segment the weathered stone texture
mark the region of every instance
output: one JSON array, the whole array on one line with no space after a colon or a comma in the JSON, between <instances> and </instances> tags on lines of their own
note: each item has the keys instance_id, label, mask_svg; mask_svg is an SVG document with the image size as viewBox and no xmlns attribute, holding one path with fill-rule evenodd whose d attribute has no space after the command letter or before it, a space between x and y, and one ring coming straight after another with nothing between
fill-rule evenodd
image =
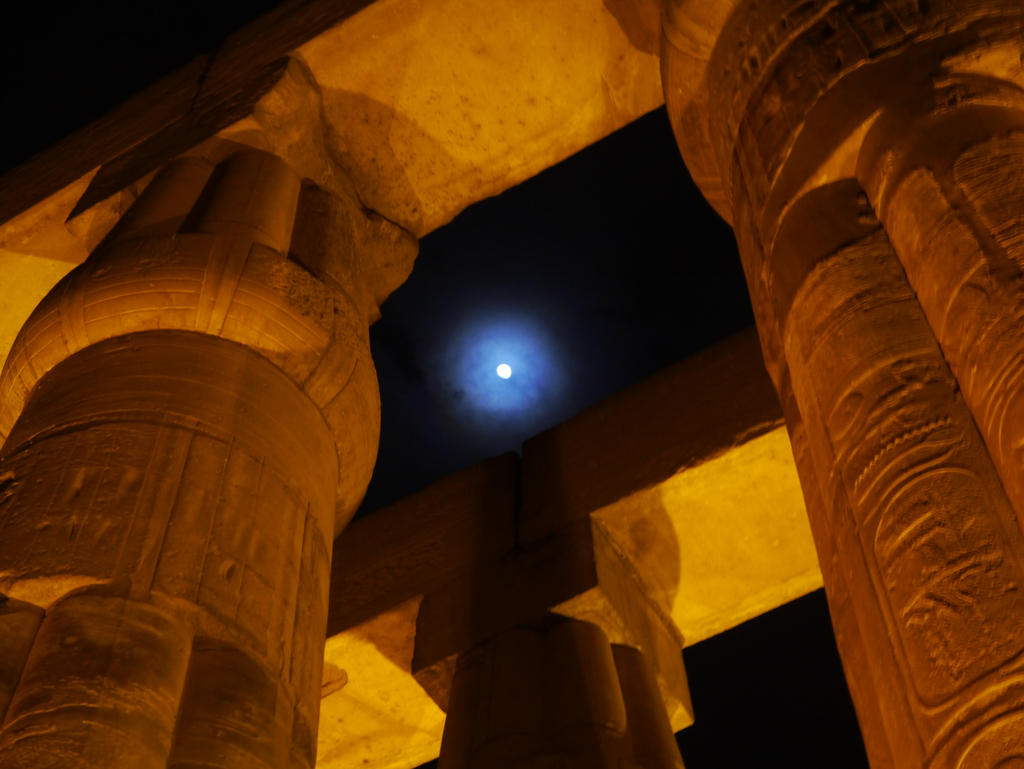
<instances>
[{"instance_id":1,"label":"weathered stone texture","mask_svg":"<svg viewBox=\"0 0 1024 769\"><path fill-rule=\"evenodd\" d=\"M654 0L574 0L555 5L534 0L423 3L418 0L317 0L284 4L228 38L216 54L198 60L51 151L45 152L0 180L0 247L17 253L80 262L154 174L170 160L218 139L272 152L327 191L345 194L403 231L420 236L447 222L468 205L511 187L662 104L656 52L657 4ZM381 257L382 275L374 279L378 294L394 291L409 272L393 275L386 248L365 261L368 272Z\"/></svg>"},{"instance_id":2,"label":"weathered stone texture","mask_svg":"<svg viewBox=\"0 0 1024 769\"><path fill-rule=\"evenodd\" d=\"M369 356L365 308L349 295L334 291L287 256L300 192L299 180L289 168L268 154L249 151L224 160L215 173L199 159L183 158L168 166L87 262L63 279L34 312L17 338L0 381L5 398L0 408L0 435L7 435L28 394L42 375L67 356L101 340L139 331L179 329L217 336L250 347L281 368L321 408L335 436L339 455L350 460L345 481L354 491L339 490L339 525L354 511L372 469L372 453L363 448L375 443L379 407L372 364Z\"/></svg>"},{"instance_id":3,"label":"weathered stone texture","mask_svg":"<svg viewBox=\"0 0 1024 769\"><path fill-rule=\"evenodd\" d=\"M14 762L32 720L19 708L22 701L48 703L65 687L45 652L48 628L70 612L75 601L99 593L99 603L161 606L161 622L173 627L183 680L192 635L214 637L233 647L236 658L263 669L279 706L287 708L284 743L294 718L315 734L322 646L326 625L327 575L334 524L334 444L315 408L280 371L245 348L207 336L175 332L144 332L92 345L56 367L40 383L8 441L3 463L14 487L3 503L3 580L9 592L50 606L26 669L38 672L22 679L0 741L0 756L7 746ZM171 652L160 650L168 641L155 629L151 636L128 638L112 646L82 651L101 668L81 702L123 718L124 707L109 698L102 667L127 655L151 653L170 670ZM52 640L57 655L73 635L91 633L73 623ZM100 736L87 730L69 751L88 754ZM67 579L94 581L97 586L61 598ZM148 693L150 685L127 674L122 687L131 692ZM26 744L25 750L44 759L60 746ZM168 691L172 732L180 688ZM81 676L78 663L66 657L67 676ZM166 761L163 742L149 749ZM280 408L288 409L289 422L280 424Z\"/></svg>"},{"instance_id":4,"label":"weathered stone texture","mask_svg":"<svg viewBox=\"0 0 1024 769\"><path fill-rule=\"evenodd\" d=\"M936 90L923 93L917 103L884 112L867 138L860 171L877 204L909 277L990 450L1019 517L1024 521L1024 483L1019 446L1024 439L1024 327L1024 149L1024 95L1014 86L972 76L949 76Z\"/></svg>"},{"instance_id":5,"label":"weathered stone texture","mask_svg":"<svg viewBox=\"0 0 1024 769\"><path fill-rule=\"evenodd\" d=\"M1019 85L1024 64L1024 8L1001 0L950 0L943 2L741 2L725 4L710 16L701 3L680 0L670 5L663 47L666 90L678 140L707 196L729 215L735 228L769 372L784 404L842 655L873 766L987 767L1021 760L1021 692L1014 681L1024 638L1018 607L1021 579L1020 478L1014 410L1020 366L1016 252L1021 242ZM700 19L718 25L695 36Z\"/></svg>"},{"instance_id":6,"label":"weathered stone texture","mask_svg":"<svg viewBox=\"0 0 1024 769\"><path fill-rule=\"evenodd\" d=\"M355 509L369 476L376 440L378 404L362 303L288 259L301 184L291 168L273 156L252 151L230 157L215 168L193 157L168 166L84 265L70 273L35 311L18 338L0 381L3 399L1 471L6 482L0 505L0 588L46 609L0 729L0 763L14 767L105 767L121 762L140 767L310 767L314 765L332 539Z\"/></svg>"},{"instance_id":7,"label":"weathered stone texture","mask_svg":"<svg viewBox=\"0 0 1024 769\"><path fill-rule=\"evenodd\" d=\"M832 516L823 496L825 492L813 463L805 428L787 377L780 388L786 397L784 408L795 463L803 489L807 512L822 573L835 642L843 665L846 682L858 719L862 738L873 769L897 769L886 730L877 672L869 663L869 651L862 628L867 619L858 617L851 588L853 578L832 529Z\"/></svg>"},{"instance_id":8,"label":"weathered stone texture","mask_svg":"<svg viewBox=\"0 0 1024 769\"><path fill-rule=\"evenodd\" d=\"M12 599L0 594L0 721L2 721L21 675L22 670L44 613L42 609L29 603Z\"/></svg>"},{"instance_id":9,"label":"weathered stone texture","mask_svg":"<svg viewBox=\"0 0 1024 769\"><path fill-rule=\"evenodd\" d=\"M118 595L118 590L99 590L72 594L51 609L42 622L0 734L0 752L4 765L24 769L58 765L70 767L101 767L122 763L147 769L163 769L173 738L180 694L188 668L189 630L170 608Z\"/></svg>"},{"instance_id":10,"label":"weathered stone texture","mask_svg":"<svg viewBox=\"0 0 1024 769\"><path fill-rule=\"evenodd\" d=\"M661 103L657 56L637 47L603 3L592 0L565 0L556 4L534 0L436 0L430 3L382 0L342 25L301 47L296 54L315 76L323 101L324 132L335 162L351 178L363 203L419 237L448 221L468 203L495 194L527 178Z\"/></svg>"},{"instance_id":11,"label":"weathered stone texture","mask_svg":"<svg viewBox=\"0 0 1024 769\"><path fill-rule=\"evenodd\" d=\"M885 625L872 630L890 641L894 663L912 720L901 726L916 733L920 753L898 735L901 703L891 702L885 714L900 765L958 766L972 754L967 766L989 766L1024 750L1023 738L1009 740L1001 722L1023 709L1015 683L1016 658L1024 646L1020 585L1024 572L1019 556L1024 540L977 430L883 230L876 224L855 181L823 187L793 207L783 225L771 259L795 403L809 405L821 417L805 422L814 464L833 502L833 519L848 515L854 524L831 527L844 561L867 570L851 596L856 606L878 602ZM829 210L845 211L852 226L820 230ZM988 696L997 701L988 707L964 707ZM847 541L844 529L857 536Z\"/></svg>"}]
</instances>

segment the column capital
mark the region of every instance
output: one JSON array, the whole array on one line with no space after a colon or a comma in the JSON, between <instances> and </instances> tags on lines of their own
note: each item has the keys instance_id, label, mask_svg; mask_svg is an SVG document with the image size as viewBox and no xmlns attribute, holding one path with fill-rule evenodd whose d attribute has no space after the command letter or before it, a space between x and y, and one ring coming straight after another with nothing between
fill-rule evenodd
<instances>
[{"instance_id":1,"label":"column capital","mask_svg":"<svg viewBox=\"0 0 1024 769\"><path fill-rule=\"evenodd\" d=\"M16 339L0 379L0 437L7 438L35 386L57 364L86 347L111 338L143 332L177 330L214 336L249 347L282 370L321 412L335 438L338 460L346 467L337 490L336 531L341 529L356 509L372 472L379 429L379 393L369 349L368 326L381 293L364 280L358 251L373 239L360 207L306 185L284 161L267 152L244 149L213 165L198 157L181 157L165 167L92 255L56 285L35 310ZM380 238L371 247L406 245L400 236L394 244ZM331 241L347 225L348 237Z\"/></svg>"}]
</instances>

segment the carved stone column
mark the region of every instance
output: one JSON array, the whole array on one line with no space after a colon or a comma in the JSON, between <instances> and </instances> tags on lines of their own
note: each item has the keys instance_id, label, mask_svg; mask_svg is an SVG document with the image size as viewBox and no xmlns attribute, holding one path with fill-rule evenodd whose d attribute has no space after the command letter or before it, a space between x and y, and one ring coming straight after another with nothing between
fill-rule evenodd
<instances>
[{"instance_id":1,"label":"carved stone column","mask_svg":"<svg viewBox=\"0 0 1024 769\"><path fill-rule=\"evenodd\" d=\"M290 258L291 244L317 242L302 201L316 197L282 161L266 153L245 150L214 167L193 157L175 161L159 174L100 247L41 303L18 337L0 383L0 583L12 610L0 605L0 651L14 650L0 662L0 765L20 769L43 767L313 767L332 540L359 503L375 455L379 402L367 338L366 309L338 284L320 279Z\"/></svg>"},{"instance_id":2,"label":"carved stone column","mask_svg":"<svg viewBox=\"0 0 1024 769\"><path fill-rule=\"evenodd\" d=\"M1008 0L943 0L932 2L726 0L711 14L699 0L672 0L666 12L663 76L669 110L684 157L711 202L734 226L768 367L784 405L819 553L839 648L873 767L1008 767L1024 761L1024 691L1018 683L1024 638L1020 523L1010 504L1018 499L1019 461L1014 467L1013 404L1022 361L1014 346L1020 335L1020 313L1006 300L1007 254L1020 235L1021 197L1015 194L1017 95L1024 80L1024 6ZM971 238L963 237L964 211L972 211ZM868 199L877 204L884 231Z\"/></svg>"},{"instance_id":3,"label":"carved stone column","mask_svg":"<svg viewBox=\"0 0 1024 769\"><path fill-rule=\"evenodd\" d=\"M896 257L854 180L815 189L792 207L781 228L770 261L776 289L774 296L796 403L804 416L810 453L830 507L832 532L858 618L870 681L880 702L889 742L897 766L990 767L1024 756L1024 686L1020 682L1024 644L1024 539L982 441Z\"/></svg>"},{"instance_id":4,"label":"carved stone column","mask_svg":"<svg viewBox=\"0 0 1024 769\"><path fill-rule=\"evenodd\" d=\"M840 546L832 530L833 522L823 495L827 493L820 480L811 453L806 430L792 391L787 377L779 389L796 468L801 485L820 566L834 634L843 665L847 685L857 716L863 741L873 769L898 769L889 744L879 691L884 685L875 682L875 674L868 660L869 652L849 582L853 577L845 558L846 551Z\"/></svg>"},{"instance_id":5,"label":"carved stone column","mask_svg":"<svg viewBox=\"0 0 1024 769\"><path fill-rule=\"evenodd\" d=\"M1024 60L1017 54L1018 78L1017 84L968 60L949 62L940 80L923 84L911 98L888 106L872 127L860 157L860 174L882 219L989 448L1019 517L1024 520L1024 215ZM989 53L993 58L1006 55L997 48Z\"/></svg>"},{"instance_id":6,"label":"carved stone column","mask_svg":"<svg viewBox=\"0 0 1024 769\"><path fill-rule=\"evenodd\" d=\"M531 767L680 769L682 765L654 674L640 650L610 644L602 630L591 623L549 615L542 622L506 630L460 656L452 686L439 766L443 769L507 769Z\"/></svg>"}]
</instances>

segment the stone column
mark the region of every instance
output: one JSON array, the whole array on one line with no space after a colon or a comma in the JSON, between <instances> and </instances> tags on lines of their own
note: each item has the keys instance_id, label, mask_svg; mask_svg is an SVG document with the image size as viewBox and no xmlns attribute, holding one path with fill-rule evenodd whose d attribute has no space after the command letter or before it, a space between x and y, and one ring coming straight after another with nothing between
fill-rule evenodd
<instances>
[{"instance_id":1,"label":"stone column","mask_svg":"<svg viewBox=\"0 0 1024 769\"><path fill-rule=\"evenodd\" d=\"M284 162L266 153L245 150L214 167L196 158L179 159L163 170L92 256L58 285L34 312L16 341L0 383L0 587L16 611L0 610L0 630L11 631L0 646L17 650L18 663L0 662L0 765L20 769L43 767L313 767L332 539L354 511L375 456L379 406L363 308L344 291L321 280L288 257L292 241L316 239L303 228L301 181Z\"/></svg>"},{"instance_id":2,"label":"stone column","mask_svg":"<svg viewBox=\"0 0 1024 769\"><path fill-rule=\"evenodd\" d=\"M859 645L867 651L863 675L874 684L891 750L898 766L989 767L1024 756L1024 686L1020 682L1024 644L1024 539L977 429L884 232L874 220L857 183L849 179L810 192L788 211L770 258L776 307L795 400L803 416L811 458L830 506L830 528L861 631Z\"/></svg>"},{"instance_id":3,"label":"stone column","mask_svg":"<svg viewBox=\"0 0 1024 769\"><path fill-rule=\"evenodd\" d=\"M786 372L785 380L779 383L779 392L784 399L783 410L799 480L801 485L820 566L836 644L842 662L847 685L857 716L863 741L873 769L897 769L886 729L879 691L885 684L875 681L876 674L869 662L869 652L850 586L849 565L845 561L845 550L837 545L838 538L833 534L831 517L824 496L827 492L822 485L813 461L805 427Z\"/></svg>"},{"instance_id":4,"label":"stone column","mask_svg":"<svg viewBox=\"0 0 1024 769\"><path fill-rule=\"evenodd\" d=\"M460 655L453 681L439 764L442 769L511 769L518 767L681 769L682 765L654 674L642 653L630 647L611 645L602 630L591 623L549 615L537 623L507 630Z\"/></svg>"},{"instance_id":5,"label":"stone column","mask_svg":"<svg viewBox=\"0 0 1024 769\"><path fill-rule=\"evenodd\" d=\"M974 65L975 72L964 72L973 62L949 62L942 80L921 84L912 97L887 107L868 134L860 158L860 174L884 223L981 431L1020 519L1024 517L1024 224L1024 53L1017 53L1018 83Z\"/></svg>"},{"instance_id":6,"label":"stone column","mask_svg":"<svg viewBox=\"0 0 1024 769\"><path fill-rule=\"evenodd\" d=\"M1021 207L1013 186L1016 87L1024 82L1024 6L1004 0L941 0L937 2L809 2L726 0L713 15L697 0L672 0L666 12L663 76L669 110L684 157L708 197L735 229L768 369L784 405L818 550L839 647L873 767L1010 767L1024 761L1024 691L1018 683L1024 628L1020 620L1021 539L1011 432L1014 385L1022 364L1011 349L1020 332L1020 315L1005 301L992 301L998 280L983 283L986 298L972 285L974 278L1007 266L994 257L978 271L979 248L955 231L966 210L949 183L957 173L977 197L975 226L987 215L988 246L1002 237L1000 256L1014 240ZM998 326L1002 352L984 335ZM947 317L945 304L953 295L961 304ZM955 130L942 122L956 112Z\"/></svg>"}]
</instances>

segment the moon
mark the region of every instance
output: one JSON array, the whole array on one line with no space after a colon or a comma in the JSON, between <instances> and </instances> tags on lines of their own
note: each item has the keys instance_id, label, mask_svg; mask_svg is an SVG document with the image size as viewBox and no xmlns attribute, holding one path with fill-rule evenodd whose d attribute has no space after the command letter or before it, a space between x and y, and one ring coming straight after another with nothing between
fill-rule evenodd
<instances>
[{"instance_id":1,"label":"moon","mask_svg":"<svg viewBox=\"0 0 1024 769\"><path fill-rule=\"evenodd\" d=\"M498 376L503 379L510 379L512 372L511 368L507 363L502 363L497 366L496 371Z\"/></svg>"}]
</instances>

